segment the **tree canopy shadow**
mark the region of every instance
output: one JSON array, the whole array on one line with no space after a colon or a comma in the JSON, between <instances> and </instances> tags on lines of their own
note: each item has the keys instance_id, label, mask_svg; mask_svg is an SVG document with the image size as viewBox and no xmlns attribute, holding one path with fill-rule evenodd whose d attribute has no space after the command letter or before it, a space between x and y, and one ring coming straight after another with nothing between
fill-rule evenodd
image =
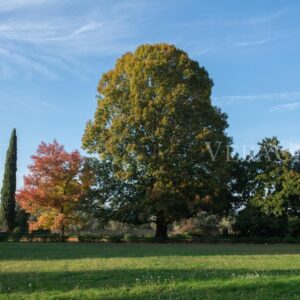
<instances>
[{"instance_id":1,"label":"tree canopy shadow","mask_svg":"<svg viewBox=\"0 0 300 300\"><path fill-rule=\"evenodd\" d=\"M224 256L241 255L263 255L286 254L300 254L300 245L294 244L279 244L275 245L249 244L173 244L151 244L135 243L128 244L98 243L26 243L2 242L0 245L0 260L45 260L95 258L142 257L187 256L209 256L220 255Z\"/></svg>"},{"instance_id":2,"label":"tree canopy shadow","mask_svg":"<svg viewBox=\"0 0 300 300\"><path fill-rule=\"evenodd\" d=\"M46 291L64 293L79 289L82 291L89 289L116 289L125 287L129 290L138 285L143 286L153 284L156 290L146 294L141 295L136 299L151 299L151 297L157 297L158 293L167 296L171 294L177 297L184 296L182 299L194 299L186 297L189 295L194 296L200 294L205 295L211 289L204 284L200 287L200 283L214 281L220 279L224 282L238 278L246 279L247 283L240 286L231 285L226 284L216 288L216 293L222 295L222 289L226 288L226 292L244 293L254 291L258 293L262 287L300 293L300 288L299 281L293 278L300 275L300 269L289 270L277 269L264 271L244 269L216 269L207 268L190 270L184 269L153 269L146 268L142 269L119 269L87 271L39 272L0 272L1 292L6 293L17 292L27 294ZM188 289L188 281L199 282L199 287L199 288ZM251 280L254 278L267 278L272 277L272 281L268 280L268 286L266 286L266 281ZM183 284L187 283L186 287L179 289L177 283ZM287 277L291 280L280 283L283 278ZM133 299L124 295L125 299ZM166 286L166 291L160 288Z\"/></svg>"}]
</instances>

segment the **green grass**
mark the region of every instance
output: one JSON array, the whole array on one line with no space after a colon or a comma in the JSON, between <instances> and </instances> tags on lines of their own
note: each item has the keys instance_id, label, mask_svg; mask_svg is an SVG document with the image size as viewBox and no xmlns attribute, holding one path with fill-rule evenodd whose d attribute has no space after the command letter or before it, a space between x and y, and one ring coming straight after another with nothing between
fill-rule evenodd
<instances>
[{"instance_id":1,"label":"green grass","mask_svg":"<svg viewBox=\"0 0 300 300\"><path fill-rule=\"evenodd\" d=\"M0 299L181 299L282 299L300 299L300 245L246 245L242 244L232 245L217 244L213 245L205 244L92 244L68 243L64 244L48 243L0 243Z\"/></svg>"}]
</instances>

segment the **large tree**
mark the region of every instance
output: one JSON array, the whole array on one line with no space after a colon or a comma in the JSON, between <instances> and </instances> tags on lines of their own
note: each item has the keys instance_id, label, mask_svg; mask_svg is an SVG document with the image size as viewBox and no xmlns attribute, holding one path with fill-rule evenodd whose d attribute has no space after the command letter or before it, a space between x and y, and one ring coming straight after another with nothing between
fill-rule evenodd
<instances>
[{"instance_id":1,"label":"large tree","mask_svg":"<svg viewBox=\"0 0 300 300\"><path fill-rule=\"evenodd\" d=\"M255 159L257 167L257 174L255 178L251 202L262 209L263 212L273 215L285 215L288 211L288 203L285 199L283 192L287 177L291 169L291 164L292 158L290 153L281 146L279 140L275 137L263 139L259 144L260 147L258 152L255 156Z\"/></svg>"},{"instance_id":2,"label":"large tree","mask_svg":"<svg viewBox=\"0 0 300 300\"><path fill-rule=\"evenodd\" d=\"M300 223L300 163L299 159L300 157L300 153L298 150L292 158L291 168L286 168L283 174L283 180L282 189L279 195L279 197L283 199L284 208L289 217L293 219L297 219Z\"/></svg>"},{"instance_id":3,"label":"large tree","mask_svg":"<svg viewBox=\"0 0 300 300\"><path fill-rule=\"evenodd\" d=\"M232 213L234 214L240 209L246 206L253 195L253 191L255 184L255 178L257 175L257 164L254 153L252 152L244 158L236 154L232 158L229 165L230 174L228 187L228 191L230 194L232 199L231 202L233 208Z\"/></svg>"},{"instance_id":4,"label":"large tree","mask_svg":"<svg viewBox=\"0 0 300 300\"><path fill-rule=\"evenodd\" d=\"M1 193L1 202L0 215L0 219L2 230L7 231L12 231L15 226L15 201L16 183L17 161L17 140L16 129L13 129L10 140L9 149L8 147L6 158L2 188Z\"/></svg>"},{"instance_id":5,"label":"large tree","mask_svg":"<svg viewBox=\"0 0 300 300\"><path fill-rule=\"evenodd\" d=\"M236 177L236 182L246 191L245 196L245 201L241 202L247 207L244 210L239 212L237 219L237 227L241 233L245 234L246 231L258 234L260 229L262 234L272 234L266 228L273 229L279 233L277 226L281 227L282 234L287 232L288 221L299 225L300 209L300 191L299 158L297 152L294 157L280 145L280 141L275 137L263 139L259 144L259 149L257 153L251 155L241 162L238 166L244 166L248 164L247 168L243 167L245 175Z\"/></svg>"},{"instance_id":6,"label":"large tree","mask_svg":"<svg viewBox=\"0 0 300 300\"><path fill-rule=\"evenodd\" d=\"M167 238L167 225L176 220L194 215L201 208L222 210L224 206L219 196L223 186L226 170L225 166L230 140L224 132L227 127L227 116L211 103L211 90L213 83L204 67L200 67L198 62L191 60L185 52L167 44L156 44L154 45L143 45L137 48L135 52L123 55L116 63L115 68L103 75L98 86L99 97L97 110L93 121L88 122L83 139L83 145L90 153L100 153L100 161L111 162L111 171L115 179L133 187L131 196L114 198L117 203L108 203L122 219L138 223L152 221L156 222L156 238Z\"/></svg>"},{"instance_id":7,"label":"large tree","mask_svg":"<svg viewBox=\"0 0 300 300\"><path fill-rule=\"evenodd\" d=\"M29 175L24 176L24 187L17 192L17 200L20 205L26 212L30 213L31 217L29 225L31 230L41 229L40 228L53 230L54 231L59 230L63 238L65 229L77 222L76 208L82 196L85 183L82 179L84 178L82 173L83 167L83 159L78 151L66 152L63 146L55 141L53 143L47 144L42 142L38 148L36 155L32 156L33 163L29 167Z\"/></svg>"}]
</instances>

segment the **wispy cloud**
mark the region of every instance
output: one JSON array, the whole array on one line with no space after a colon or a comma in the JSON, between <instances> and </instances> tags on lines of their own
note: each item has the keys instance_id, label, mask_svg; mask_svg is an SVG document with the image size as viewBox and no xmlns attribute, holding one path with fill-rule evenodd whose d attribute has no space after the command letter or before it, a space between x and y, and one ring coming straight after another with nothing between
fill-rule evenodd
<instances>
[{"instance_id":1,"label":"wispy cloud","mask_svg":"<svg viewBox=\"0 0 300 300\"><path fill-rule=\"evenodd\" d=\"M293 111L299 109L300 109L300 101L296 102L281 104L273 106L270 110L273 112L277 112L275 111L282 112L288 112Z\"/></svg>"},{"instance_id":2,"label":"wispy cloud","mask_svg":"<svg viewBox=\"0 0 300 300\"><path fill-rule=\"evenodd\" d=\"M279 92L277 93L253 94L251 95L242 95L220 96L214 96L213 99L215 101L226 104L227 103L245 102L260 101L291 101L300 100L300 92Z\"/></svg>"},{"instance_id":3,"label":"wispy cloud","mask_svg":"<svg viewBox=\"0 0 300 300\"><path fill-rule=\"evenodd\" d=\"M36 13L34 20L27 14L22 14L17 19L9 15L0 21L0 55L6 58L4 62L5 67L0 68L0 78L8 78L14 75L21 68L26 65L27 67L26 73L33 71L51 79L56 79L61 70L72 72L76 75L84 78L88 75L77 62L83 60L77 58L93 55L111 55L120 54L127 51L135 46L133 39L139 31L138 23L142 21L138 17L142 11L154 5L156 1L150 2L142 0L122 1L116 1L103 12L103 3L97 2L92 6L88 5L83 8L81 14L45 15L45 10L42 4L52 5L56 9L63 3L70 6L73 1L41 0L19 0L5 1L0 0L0 13L10 10L30 6L36 6L40 14ZM143 27L147 21L146 16L143 21Z\"/></svg>"},{"instance_id":4,"label":"wispy cloud","mask_svg":"<svg viewBox=\"0 0 300 300\"><path fill-rule=\"evenodd\" d=\"M3 12L17 9L32 6L39 6L46 3L54 2L56 0L1 0L0 3L0 13Z\"/></svg>"},{"instance_id":5,"label":"wispy cloud","mask_svg":"<svg viewBox=\"0 0 300 300\"><path fill-rule=\"evenodd\" d=\"M148 39L153 40L153 33L151 29L153 25L153 16L163 5L157 0L131 0L113 1L110 5L106 5L101 1L95 1L92 5L80 6L80 13L63 14L59 12L59 8L75 7L78 3L68 0L0 0L0 11L5 17L0 20L0 45L10 53L6 53L8 59L0 71L1 78L8 78L17 72L16 64L27 65L27 69L51 79L57 78L60 71L67 71L83 77L88 76L76 62L81 61L87 56L116 55L133 49L139 43ZM181 23L177 25L183 30L186 38L186 25L192 26L193 30L188 32L194 36L189 40L195 40L194 28L206 26L228 27L231 35L229 39L225 34L217 43L211 40L207 43L202 42L201 47L197 42L189 47L184 47L188 43L184 37L183 47L188 49L193 55L202 55L227 49L234 51L235 46L237 51L240 47L253 47L265 44L273 40L271 36L251 34L236 35L232 34L232 27L257 30L256 25L266 24L282 16L288 9L283 9L276 12L257 17L245 19L238 19L204 20L198 23L192 22L188 24ZM36 11L33 19L31 14L25 12L34 7ZM18 18L12 16L11 10L17 10ZM167 39L172 42L177 41L177 35ZM54 10L55 14L48 13L46 6ZM18 57L13 64L13 57Z\"/></svg>"},{"instance_id":6,"label":"wispy cloud","mask_svg":"<svg viewBox=\"0 0 300 300\"><path fill-rule=\"evenodd\" d=\"M210 38L206 41L202 39L199 43L197 39L191 42L191 53L197 55L211 53L233 53L245 47L253 48L269 44L283 38L286 38L289 34L298 35L300 32L299 30L293 30L293 32L282 32L276 27L272 26L277 24L275 21L283 19L288 11L288 8L283 8L277 11L259 16L240 18L242 17L222 18L218 17L214 18L206 18L205 16L198 21L193 21L177 24L177 31L183 30L186 32L200 32L204 34L208 30L214 30L214 35L218 36L215 40Z\"/></svg>"},{"instance_id":7,"label":"wispy cloud","mask_svg":"<svg viewBox=\"0 0 300 300\"><path fill-rule=\"evenodd\" d=\"M88 34L93 32L106 26L106 30L110 30L112 26L112 22L109 24L97 22L91 22L73 26L72 24L65 22L55 23L17 23L0 27L0 37L10 40L25 42L30 42L38 44L41 43L55 43L59 44L60 42L71 41L86 39Z\"/></svg>"},{"instance_id":8,"label":"wispy cloud","mask_svg":"<svg viewBox=\"0 0 300 300\"><path fill-rule=\"evenodd\" d=\"M42 97L39 99L35 97L37 99L30 98L25 96L24 95L22 99L11 99L13 98L6 96L8 95L1 95L1 98L4 105L3 107L3 111L8 110L9 110L13 107L15 110L24 112L41 113L61 113L64 111L58 105L51 103L48 101L43 100Z\"/></svg>"},{"instance_id":9,"label":"wispy cloud","mask_svg":"<svg viewBox=\"0 0 300 300\"><path fill-rule=\"evenodd\" d=\"M284 8L276 12L266 15L260 17L252 18L247 21L248 24L253 25L260 25L266 23L268 23L280 17L288 11L288 8Z\"/></svg>"},{"instance_id":10,"label":"wispy cloud","mask_svg":"<svg viewBox=\"0 0 300 300\"><path fill-rule=\"evenodd\" d=\"M91 51L96 51L95 46L101 42L110 41L114 40L114 38L118 38L122 34L128 34L127 30L129 25L121 20L107 20L100 22L86 22L83 20L73 20L72 22L68 20L52 20L45 22L34 22L36 23L22 21L2 24L0 22L0 39L12 42L23 42L38 45L42 47L47 44L54 44L68 49L72 47L74 51L78 53L83 47L82 46ZM81 47L73 48L74 44L76 43L78 47L82 43Z\"/></svg>"},{"instance_id":11,"label":"wispy cloud","mask_svg":"<svg viewBox=\"0 0 300 300\"><path fill-rule=\"evenodd\" d=\"M228 27L232 27L241 26L245 27L251 26L255 26L267 24L274 21L284 15L288 10L288 8L284 8L280 10L272 13L265 14L261 16L246 18L233 18L229 19L221 18L216 19L212 18L206 19L205 18L200 21L196 21L181 23L181 26L190 27L221 27L219 28Z\"/></svg>"},{"instance_id":12,"label":"wispy cloud","mask_svg":"<svg viewBox=\"0 0 300 300\"><path fill-rule=\"evenodd\" d=\"M4 48L0 48L0 57L4 58L4 62L7 64L8 63L22 69L28 69L33 70L33 71L43 75L50 79L56 79L57 77L56 73L54 72L45 65L40 63L35 60L29 58L17 53L10 50ZM6 76L10 74L4 74Z\"/></svg>"},{"instance_id":13,"label":"wispy cloud","mask_svg":"<svg viewBox=\"0 0 300 300\"><path fill-rule=\"evenodd\" d=\"M270 39L265 39L263 40L252 41L238 42L236 43L235 46L240 47L254 46L261 45L265 44L271 41Z\"/></svg>"},{"instance_id":14,"label":"wispy cloud","mask_svg":"<svg viewBox=\"0 0 300 300\"><path fill-rule=\"evenodd\" d=\"M300 140L282 140L281 142L284 148L290 149L288 150L292 153L295 153L296 151L300 151Z\"/></svg>"}]
</instances>

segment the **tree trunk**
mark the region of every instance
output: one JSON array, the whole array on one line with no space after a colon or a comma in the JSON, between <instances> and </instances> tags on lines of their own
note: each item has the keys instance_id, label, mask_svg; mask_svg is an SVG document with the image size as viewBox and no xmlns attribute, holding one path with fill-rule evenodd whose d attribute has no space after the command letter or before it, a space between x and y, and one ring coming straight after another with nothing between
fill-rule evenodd
<instances>
[{"instance_id":1,"label":"tree trunk","mask_svg":"<svg viewBox=\"0 0 300 300\"><path fill-rule=\"evenodd\" d=\"M60 235L61 242L64 242L64 228L65 230L64 225L62 225Z\"/></svg>"},{"instance_id":2,"label":"tree trunk","mask_svg":"<svg viewBox=\"0 0 300 300\"><path fill-rule=\"evenodd\" d=\"M168 231L168 226L166 222L165 217L162 211L157 214L156 221L156 228L155 239L159 241L164 241L168 239L168 234L167 229Z\"/></svg>"},{"instance_id":3,"label":"tree trunk","mask_svg":"<svg viewBox=\"0 0 300 300\"><path fill-rule=\"evenodd\" d=\"M61 227L60 238L62 243L63 241L64 243L64 233L65 227L63 222L65 221L63 220ZM64 207L62 205L61 209L61 213L62 215L64 211ZM65 195L65 192L64 193Z\"/></svg>"}]
</instances>

